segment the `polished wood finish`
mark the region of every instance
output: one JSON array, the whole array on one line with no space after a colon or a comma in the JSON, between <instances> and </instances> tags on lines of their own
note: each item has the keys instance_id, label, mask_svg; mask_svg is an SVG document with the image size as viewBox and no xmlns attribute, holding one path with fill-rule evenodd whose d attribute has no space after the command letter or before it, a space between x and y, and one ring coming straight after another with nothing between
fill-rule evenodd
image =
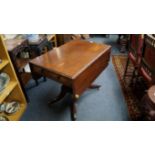
<instances>
[{"instance_id":1,"label":"polished wood finish","mask_svg":"<svg viewBox=\"0 0 155 155\"><path fill-rule=\"evenodd\" d=\"M61 83L65 86L71 88L72 92L73 102L71 105L72 120L76 110L75 109L75 105L74 105L76 101L79 97L86 89L90 87L93 82L106 67L108 64L110 56L111 47L107 45L103 44L99 44L93 43L86 41L76 40L67 43L62 46L59 47L54 49L49 52L30 61L30 65L33 77L36 81L39 75L39 74L43 75Z\"/></svg>"},{"instance_id":2,"label":"polished wood finish","mask_svg":"<svg viewBox=\"0 0 155 155\"><path fill-rule=\"evenodd\" d=\"M100 44L92 43L85 41L72 41L58 48L55 48L51 51L30 61L30 63L32 63L49 71L54 73L59 74L62 76L67 77L70 79L74 79L78 77L79 73L80 74L91 65L92 65L95 60L100 59L101 59L102 56L108 52L106 51L110 49L110 46ZM109 59L108 58L104 59L103 57L103 63L108 61L104 61Z\"/></svg>"},{"instance_id":3,"label":"polished wood finish","mask_svg":"<svg viewBox=\"0 0 155 155\"><path fill-rule=\"evenodd\" d=\"M109 59L110 53L109 47L104 47L106 48L102 51L103 53L97 57L96 56L96 60L92 61L91 64L87 65L86 66L83 71L79 72L79 74L73 82L73 88L74 94L76 94L81 95L86 89L86 88L90 87L90 86L93 82L103 70L107 67Z\"/></svg>"}]
</instances>

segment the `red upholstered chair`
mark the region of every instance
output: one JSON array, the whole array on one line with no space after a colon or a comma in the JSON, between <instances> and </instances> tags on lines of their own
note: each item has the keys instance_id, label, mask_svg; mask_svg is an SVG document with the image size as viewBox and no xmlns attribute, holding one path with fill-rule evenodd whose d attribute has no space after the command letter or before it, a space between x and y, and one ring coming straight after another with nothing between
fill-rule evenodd
<instances>
[{"instance_id":1,"label":"red upholstered chair","mask_svg":"<svg viewBox=\"0 0 155 155\"><path fill-rule=\"evenodd\" d=\"M155 37L152 35L147 35L149 34L145 35L144 44L143 52L143 56L140 67L139 72L139 74L143 77L146 82L147 82L148 86L153 86L151 85L155 84Z\"/></svg>"},{"instance_id":2,"label":"red upholstered chair","mask_svg":"<svg viewBox=\"0 0 155 155\"><path fill-rule=\"evenodd\" d=\"M140 34L131 34L130 37L128 45L128 58L126 64L124 74L124 78L123 76L124 80L127 75L128 77L127 71L128 73L128 69L130 62L134 65L132 66L134 66L132 71L129 72L133 72L132 73L131 77L132 76L131 82L135 76L136 72L138 69L140 65L142 57L142 51L143 47L144 35Z\"/></svg>"}]
</instances>

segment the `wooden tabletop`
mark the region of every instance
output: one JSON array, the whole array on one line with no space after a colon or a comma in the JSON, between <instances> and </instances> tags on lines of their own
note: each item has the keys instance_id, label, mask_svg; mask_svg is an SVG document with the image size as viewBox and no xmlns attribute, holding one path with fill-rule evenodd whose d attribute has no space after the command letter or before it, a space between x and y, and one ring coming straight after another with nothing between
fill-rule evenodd
<instances>
[{"instance_id":1,"label":"wooden tabletop","mask_svg":"<svg viewBox=\"0 0 155 155\"><path fill-rule=\"evenodd\" d=\"M76 77L90 65L98 58L102 55L109 49L110 49L110 46L103 44L92 43L87 41L78 40L74 40L74 41L69 42L59 47L54 49L49 52L42 55L30 61L30 63L52 72L65 76L69 78L73 79Z\"/></svg>"}]
</instances>

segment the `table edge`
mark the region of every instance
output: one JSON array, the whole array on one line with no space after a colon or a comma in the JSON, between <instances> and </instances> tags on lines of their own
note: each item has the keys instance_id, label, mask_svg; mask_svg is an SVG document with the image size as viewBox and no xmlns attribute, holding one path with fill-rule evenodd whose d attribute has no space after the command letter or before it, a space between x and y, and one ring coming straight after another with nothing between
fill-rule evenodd
<instances>
[{"instance_id":1,"label":"table edge","mask_svg":"<svg viewBox=\"0 0 155 155\"><path fill-rule=\"evenodd\" d=\"M71 80L77 79L75 78L77 77L85 70L92 64L102 55L105 53L100 53L99 55L88 64L85 66L78 72L73 76L71 76L64 74L61 72L56 71L52 69L49 69L39 65L32 62L34 60L30 60L29 63L30 64L31 64L38 67L42 68L52 73L61 75L62 76L70 79ZM111 46L110 45L106 45L107 47L103 50L107 51L111 49Z\"/></svg>"}]
</instances>

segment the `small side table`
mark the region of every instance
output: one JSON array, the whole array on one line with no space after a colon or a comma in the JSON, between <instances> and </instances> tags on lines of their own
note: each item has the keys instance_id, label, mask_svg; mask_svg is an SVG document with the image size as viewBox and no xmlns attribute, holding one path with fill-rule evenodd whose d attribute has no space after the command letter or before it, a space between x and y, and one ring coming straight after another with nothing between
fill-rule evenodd
<instances>
[{"instance_id":1,"label":"small side table","mask_svg":"<svg viewBox=\"0 0 155 155\"><path fill-rule=\"evenodd\" d=\"M30 58L32 59L43 54L43 53L48 52L51 48L50 44L49 46L49 42L47 38L47 37L42 36L38 42L30 43L29 41L29 46L31 50L30 51ZM46 81L46 77L45 77L40 74L39 77L43 77L44 81ZM38 83L36 80L36 85L38 85Z\"/></svg>"},{"instance_id":2,"label":"small side table","mask_svg":"<svg viewBox=\"0 0 155 155\"><path fill-rule=\"evenodd\" d=\"M29 60L30 59L26 59L18 58L18 54L20 54L25 50L27 50L29 53L29 49L28 40L24 39L7 39L9 40L5 40L5 44L12 62L18 78L20 82L22 89L27 100L28 102L29 100L24 87L28 82L31 78L31 74L29 73L24 73L24 67L28 64ZM25 81L25 76L27 77Z\"/></svg>"},{"instance_id":3,"label":"small side table","mask_svg":"<svg viewBox=\"0 0 155 155\"><path fill-rule=\"evenodd\" d=\"M142 111L142 119L145 120L155 121L155 84L154 86L150 87L147 93L143 98L140 106Z\"/></svg>"},{"instance_id":4,"label":"small side table","mask_svg":"<svg viewBox=\"0 0 155 155\"><path fill-rule=\"evenodd\" d=\"M41 55L43 51L46 51L44 50L48 51L49 50L48 46L48 44L49 46L48 41L46 37L41 37L39 41L38 42L30 43L29 41L29 46L31 50L30 55L31 58L34 58Z\"/></svg>"}]
</instances>

